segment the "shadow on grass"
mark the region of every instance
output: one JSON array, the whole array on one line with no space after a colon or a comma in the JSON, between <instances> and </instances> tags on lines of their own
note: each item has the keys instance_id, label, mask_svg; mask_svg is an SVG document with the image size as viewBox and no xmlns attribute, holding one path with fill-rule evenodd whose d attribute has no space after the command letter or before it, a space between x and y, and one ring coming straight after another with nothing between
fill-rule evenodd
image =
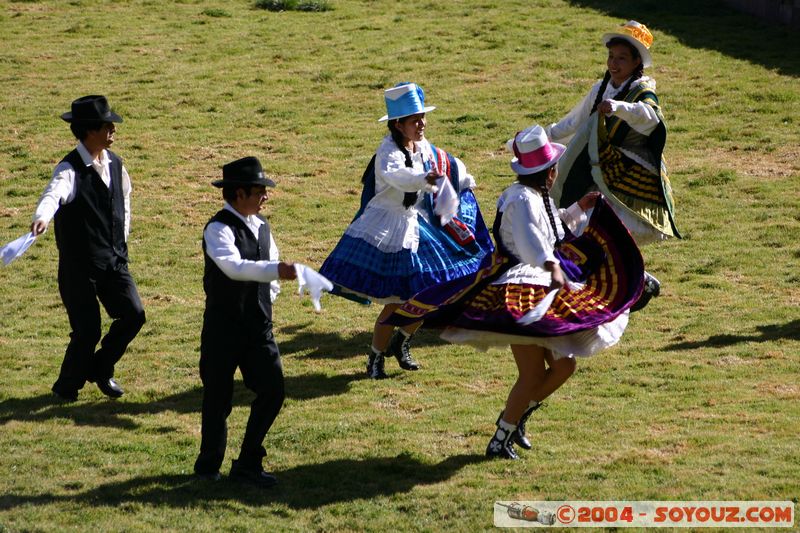
<instances>
[{"instance_id":1,"label":"shadow on grass","mask_svg":"<svg viewBox=\"0 0 800 533\"><path fill-rule=\"evenodd\" d=\"M326 359L341 359L357 355L364 355L372 340L371 324L365 327L365 331L350 335L337 332L327 332L307 331L312 323L306 323L282 327L276 338L282 356L304 353L303 357Z\"/></svg>"},{"instance_id":2,"label":"shadow on grass","mask_svg":"<svg viewBox=\"0 0 800 533\"><path fill-rule=\"evenodd\" d=\"M674 0L667 2L660 0L568 0L573 5L590 8L620 19L620 23L632 19L640 21L652 29L671 34L683 44L692 48L714 50L731 57L759 64L770 69L777 69L781 74L800 77L800 37L786 28L731 9L717 0L699 2L695 0ZM654 45L655 61L658 66L658 41Z\"/></svg>"},{"instance_id":3,"label":"shadow on grass","mask_svg":"<svg viewBox=\"0 0 800 533\"><path fill-rule=\"evenodd\" d=\"M794 340L800 340L800 320L795 320L785 324L776 324L757 327L759 334L743 335L714 335L703 341L682 342L672 344L662 348L662 351L681 350L688 350L700 348L714 348L723 347L746 342L770 342L783 339Z\"/></svg>"},{"instance_id":4,"label":"shadow on grass","mask_svg":"<svg viewBox=\"0 0 800 533\"><path fill-rule=\"evenodd\" d=\"M58 418L69 419L76 425L83 425L134 429L140 426L132 417L169 411L180 413L197 413L199 417L202 400L202 386L146 402L112 401L103 399L96 401L80 401L76 403L62 403L49 394L26 398L11 398L0 402L0 427L12 420L23 421L41 421ZM350 374L329 376L325 374L315 373L285 377L286 397L297 400L306 400L348 393L351 382L367 378L359 372ZM234 406L247 406L252 402L253 394L247 390L241 380L237 380L234 391Z\"/></svg>"},{"instance_id":5,"label":"shadow on grass","mask_svg":"<svg viewBox=\"0 0 800 533\"><path fill-rule=\"evenodd\" d=\"M276 337L280 351L283 356L304 353L303 357L326 359L341 359L349 357L364 357L365 359L372 342L372 322L364 327L369 329L352 335L343 334L338 332L328 332L304 331L312 324L310 323L281 327L280 334ZM412 346L419 346L440 345L447 344L438 337L439 332L428 330L420 330L414 337Z\"/></svg>"},{"instance_id":6,"label":"shadow on grass","mask_svg":"<svg viewBox=\"0 0 800 533\"><path fill-rule=\"evenodd\" d=\"M67 495L40 494L36 495L7 494L0 497L0 510L7 510L22 506L67 503L94 507L106 505L113 506L130 503L184 508L199 504L207 507L210 502L235 500L249 505L284 504L294 509L313 509L326 505L404 493L416 486L439 483L448 479L465 466L486 460L482 455L461 455L450 457L437 464L426 464L408 454L401 454L396 457L357 459L338 459L316 464L302 465L275 473L279 479L278 487L266 490L230 482L224 478L220 482L200 481L189 475L169 475L145 477L105 484L86 491Z\"/></svg>"}]
</instances>

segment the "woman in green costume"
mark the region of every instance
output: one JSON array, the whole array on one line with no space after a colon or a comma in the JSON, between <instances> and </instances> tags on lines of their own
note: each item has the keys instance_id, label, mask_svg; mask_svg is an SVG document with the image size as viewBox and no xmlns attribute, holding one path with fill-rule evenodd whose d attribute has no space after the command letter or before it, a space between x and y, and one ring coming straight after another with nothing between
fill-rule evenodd
<instances>
[{"instance_id":1,"label":"woman in green costume","mask_svg":"<svg viewBox=\"0 0 800 533\"><path fill-rule=\"evenodd\" d=\"M568 144L568 149L559 162L559 177L551 190L551 195L561 207L569 205L593 189L602 192L639 245L674 237L680 238L674 219L672 191L662 155L666 139L666 129L655 88L655 80L643 74L644 68L653 65L649 49L654 39L645 25L630 20L614 31L604 35L602 40L608 50L607 70L603 79L595 83L585 98L558 122L547 127L546 132L551 141ZM651 297L658 295L660 284L654 277L645 272L645 295L632 310L642 308Z\"/></svg>"}]
</instances>

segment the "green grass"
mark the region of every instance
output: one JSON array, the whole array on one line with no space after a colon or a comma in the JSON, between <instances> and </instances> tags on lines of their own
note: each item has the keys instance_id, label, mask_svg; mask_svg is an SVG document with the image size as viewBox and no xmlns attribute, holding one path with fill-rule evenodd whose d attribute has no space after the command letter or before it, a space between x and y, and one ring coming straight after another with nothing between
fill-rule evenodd
<instances>
[{"instance_id":1,"label":"green grass","mask_svg":"<svg viewBox=\"0 0 800 533\"><path fill-rule=\"evenodd\" d=\"M248 1L0 1L0 83L0 243L26 232L34 206L57 161L74 146L66 124L58 118L80 94L104 93L123 118L114 149L124 157L134 183L131 264L149 319L116 371L127 395L113 403L89 386L75 405L55 405L50 396L69 330L56 285L57 254L51 231L20 260L0 270L0 450L0 531L484 530L491 528L494 500L799 499L797 434L800 337L800 154L797 143L800 103L800 53L797 35L721 8L715 2L469 1L420 4L361 0L336 0L325 13L269 12ZM432 106L427 133L433 142L462 158L480 185L476 192L487 220L493 219L495 197L513 180L503 142L531 122L548 123L562 116L603 72L605 52L597 40L604 31L632 17L646 23L655 34L653 70L670 133L666 153L676 198L678 226L687 238L644 249L647 266L663 282L663 295L632 320L620 345L579 365L577 373L531 421L535 445L519 462L483 462L481 456L516 372L508 349L480 353L422 333L414 348L424 370L407 374L388 363L392 379L374 383L361 376L376 310L327 296L319 316L288 282L275 309L276 333L284 358L288 400L266 440L268 465L282 480L279 489L264 493L222 483L211 486L190 479L200 430L199 334L203 308L201 231L222 202L212 185L225 161L255 154L278 183L267 210L284 258L319 267L359 205L361 173L384 134L382 89L405 79L421 83ZM240 444L251 396L238 381L229 437L229 457Z\"/></svg>"}]
</instances>

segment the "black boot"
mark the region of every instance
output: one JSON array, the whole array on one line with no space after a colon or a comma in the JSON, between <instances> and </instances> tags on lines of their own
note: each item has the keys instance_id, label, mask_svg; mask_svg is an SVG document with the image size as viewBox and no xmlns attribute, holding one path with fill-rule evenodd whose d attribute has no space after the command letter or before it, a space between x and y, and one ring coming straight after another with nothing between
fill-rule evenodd
<instances>
[{"instance_id":1,"label":"black boot","mask_svg":"<svg viewBox=\"0 0 800 533\"><path fill-rule=\"evenodd\" d=\"M517 460L518 456L514 450L512 441L513 437L516 432L516 427L506 422L500 418L497 423L497 429L489 443L486 450L485 455L491 458L499 458Z\"/></svg>"},{"instance_id":2,"label":"black boot","mask_svg":"<svg viewBox=\"0 0 800 533\"><path fill-rule=\"evenodd\" d=\"M652 298L660 296L660 282L652 275L645 271L644 274L644 288L642 294L630 309L630 312L634 312L643 309L649 302Z\"/></svg>"},{"instance_id":3,"label":"black boot","mask_svg":"<svg viewBox=\"0 0 800 533\"><path fill-rule=\"evenodd\" d=\"M383 352L376 352L370 348L370 353L366 369L366 374L373 379L384 379L388 377L384 369L385 356Z\"/></svg>"},{"instance_id":4,"label":"black boot","mask_svg":"<svg viewBox=\"0 0 800 533\"><path fill-rule=\"evenodd\" d=\"M534 411L541 407L542 403L538 402L533 406L530 406L522 415L517 425L517 429L514 434L514 442L524 449L528 450L532 448L532 445L526 435L526 422Z\"/></svg>"},{"instance_id":5,"label":"black boot","mask_svg":"<svg viewBox=\"0 0 800 533\"><path fill-rule=\"evenodd\" d=\"M387 351L393 355L398 361L400 367L405 370L417 371L420 367L419 363L412 358L410 351L410 340L412 336L406 336L399 328L394 334L391 340Z\"/></svg>"}]
</instances>

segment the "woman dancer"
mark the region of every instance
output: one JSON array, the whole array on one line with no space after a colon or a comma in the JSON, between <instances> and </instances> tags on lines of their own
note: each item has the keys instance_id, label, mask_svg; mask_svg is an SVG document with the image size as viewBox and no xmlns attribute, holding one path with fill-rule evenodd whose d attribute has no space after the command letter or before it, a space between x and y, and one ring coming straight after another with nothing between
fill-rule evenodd
<instances>
[{"instance_id":1,"label":"woman dancer","mask_svg":"<svg viewBox=\"0 0 800 533\"><path fill-rule=\"evenodd\" d=\"M410 339L419 324L409 324L395 332L393 327L382 323L399 305L424 288L475 272L485 254L494 249L471 188L476 184L460 160L432 146L425 137L426 114L436 108L425 106L423 90L415 83L402 83L384 92L387 114L379 121L388 121L389 132L381 143L362 179L364 186L361 209L319 271L335 284L335 293L368 299L385 305L376 320L366 372L373 379L385 379L384 358L387 353L394 355L404 370L416 370L420 367L409 351ZM444 224L439 215L446 211ZM450 202L444 201L449 191Z\"/></svg>"},{"instance_id":2,"label":"woman dancer","mask_svg":"<svg viewBox=\"0 0 800 533\"><path fill-rule=\"evenodd\" d=\"M675 224L672 191L662 154L666 139L666 130L654 79L644 74L644 68L652 66L650 49L654 38L646 26L635 21L630 21L611 32L603 35L602 40L608 50L607 69L603 79L594 84L586 97L558 122L545 128L549 138L556 142L569 142L567 152L559 163L559 176L550 192L560 207L569 205L590 190L600 190L640 245L680 235ZM659 295L660 283L653 277L645 272L645 292L633 310L642 308L651 297Z\"/></svg>"},{"instance_id":3,"label":"woman dancer","mask_svg":"<svg viewBox=\"0 0 800 533\"><path fill-rule=\"evenodd\" d=\"M532 447L525 435L525 423L533 411L571 376L575 368L575 356L589 356L618 342L628 322L628 309L642 292L643 266L641 256L631 236L597 192L590 192L566 209L558 210L547 192L557 176L556 164L564 152L565 146L549 142L542 127L534 126L517 134L512 143L514 154L511 164L518 180L503 192L498 201L494 228L497 250L484 260L482 269L473 275L428 289L416 295L399 309L387 322L400 326L424 320L423 327L444 328L442 338L455 343L465 343L481 348L510 345L518 370L518 377L508 396L505 407L497 421L497 428L487 447L486 456L515 459L514 441L526 449Z\"/></svg>"}]
</instances>

